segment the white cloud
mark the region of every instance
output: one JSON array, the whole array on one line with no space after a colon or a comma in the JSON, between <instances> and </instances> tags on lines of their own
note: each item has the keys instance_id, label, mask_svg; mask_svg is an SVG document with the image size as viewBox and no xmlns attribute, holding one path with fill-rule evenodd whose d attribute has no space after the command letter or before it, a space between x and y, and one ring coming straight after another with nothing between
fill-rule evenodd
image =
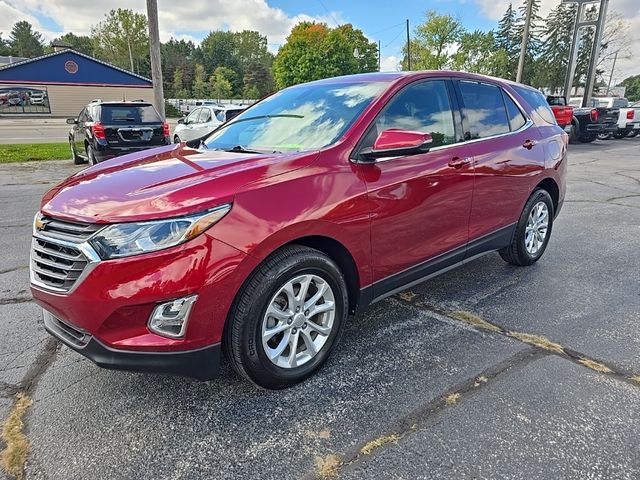
<instances>
[{"instance_id":1,"label":"white cloud","mask_svg":"<svg viewBox=\"0 0 640 480\"><path fill-rule=\"evenodd\" d=\"M381 58L381 71L386 72L392 71L396 71L400 70L400 58L392 55L393 56L385 56Z\"/></svg>"},{"instance_id":2,"label":"white cloud","mask_svg":"<svg viewBox=\"0 0 640 480\"><path fill-rule=\"evenodd\" d=\"M290 16L281 9L269 6L266 0L192 0L188 2L179 1L159 0L158 5L161 40L165 41L172 37L198 41L197 34L203 35L212 30L220 29L237 31L247 29L258 31L267 37L271 50L277 50L278 45L283 44L292 27L300 21L322 21L334 27L336 20L341 23L345 22L340 12L332 12L324 16L313 17L305 14ZM22 0L20 9L13 7L4 0L0 0L0 13L6 6L7 15L1 15L5 19L11 19L10 24L20 19L26 19L35 25L39 25L34 14L37 13L51 18L61 25L64 33L71 31L77 34L89 34L91 26L99 22L110 9L129 8L139 12L146 12L146 3L142 0L110 0L103 11L96 9L96 5L85 0L50 1L46 0ZM62 32L46 32L48 37L57 36ZM0 31L4 31L3 23L0 23Z\"/></svg>"}]
</instances>

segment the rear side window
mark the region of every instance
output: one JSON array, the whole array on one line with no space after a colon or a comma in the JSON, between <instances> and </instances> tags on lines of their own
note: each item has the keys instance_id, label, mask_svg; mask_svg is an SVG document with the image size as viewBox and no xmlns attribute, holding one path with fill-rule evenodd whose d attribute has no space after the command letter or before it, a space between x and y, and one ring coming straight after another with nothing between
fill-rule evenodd
<instances>
[{"instance_id":1,"label":"rear side window","mask_svg":"<svg viewBox=\"0 0 640 480\"><path fill-rule=\"evenodd\" d=\"M526 119L520 109L515 103L510 96L503 92L502 92L509 120L511 131L516 131L523 127L526 123Z\"/></svg>"},{"instance_id":2,"label":"rear side window","mask_svg":"<svg viewBox=\"0 0 640 480\"><path fill-rule=\"evenodd\" d=\"M539 91L529 88L517 86L512 87L517 91L519 95L523 97L539 117L547 123L552 125L556 124L555 116L549 106L544 95Z\"/></svg>"},{"instance_id":3,"label":"rear side window","mask_svg":"<svg viewBox=\"0 0 640 480\"><path fill-rule=\"evenodd\" d=\"M210 109L206 108L203 108L199 117L199 119L198 123L206 123L210 121L211 119L211 113Z\"/></svg>"},{"instance_id":4,"label":"rear side window","mask_svg":"<svg viewBox=\"0 0 640 480\"><path fill-rule=\"evenodd\" d=\"M461 81L459 85L464 105L463 109L467 120L465 135L465 140L484 138L506 133L511 131L509 121L500 89L493 85L475 82Z\"/></svg>"},{"instance_id":5,"label":"rear side window","mask_svg":"<svg viewBox=\"0 0 640 480\"><path fill-rule=\"evenodd\" d=\"M433 140L432 147L455 143L455 130L452 110L447 88L445 81L435 80L421 82L409 85L391 100L383 112L374 123L375 128L368 134L367 142L373 143L375 139L383 130L396 129L416 131L431 134Z\"/></svg>"},{"instance_id":6,"label":"rear side window","mask_svg":"<svg viewBox=\"0 0 640 480\"><path fill-rule=\"evenodd\" d=\"M104 104L101 106L102 112L102 122L109 124L130 124L153 123L160 123L161 119L152 105L112 105Z\"/></svg>"}]
</instances>

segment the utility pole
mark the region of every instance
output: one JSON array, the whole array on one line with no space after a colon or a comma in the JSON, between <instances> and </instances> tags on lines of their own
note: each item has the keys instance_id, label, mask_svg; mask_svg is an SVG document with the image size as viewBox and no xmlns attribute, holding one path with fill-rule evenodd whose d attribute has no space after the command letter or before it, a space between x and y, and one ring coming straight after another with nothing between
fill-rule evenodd
<instances>
[{"instance_id":1,"label":"utility pole","mask_svg":"<svg viewBox=\"0 0 640 480\"><path fill-rule=\"evenodd\" d=\"M378 71L381 71L381 42L382 41L378 40Z\"/></svg>"},{"instance_id":2,"label":"utility pole","mask_svg":"<svg viewBox=\"0 0 640 480\"><path fill-rule=\"evenodd\" d=\"M407 61L408 69L410 72L411 68L411 57L410 38L409 23L409 19L406 19L406 28L407 48Z\"/></svg>"},{"instance_id":3,"label":"utility pole","mask_svg":"<svg viewBox=\"0 0 640 480\"><path fill-rule=\"evenodd\" d=\"M607 89L606 95L608 96L610 92L611 85L615 70L615 66L617 61L618 51L616 51L615 54L614 58L611 72L608 84Z\"/></svg>"},{"instance_id":4,"label":"utility pole","mask_svg":"<svg viewBox=\"0 0 640 480\"><path fill-rule=\"evenodd\" d=\"M533 0L527 0L527 5L526 9L525 22L523 32L522 41L519 60L516 78L516 82L521 82L523 73L525 59L528 42L531 19L533 4Z\"/></svg>"},{"instance_id":5,"label":"utility pole","mask_svg":"<svg viewBox=\"0 0 640 480\"><path fill-rule=\"evenodd\" d=\"M146 0L149 31L149 37L150 53L154 99L154 104L157 110L163 119L165 118L165 109L163 87L163 82L161 66L160 43L158 21L157 0Z\"/></svg>"}]
</instances>

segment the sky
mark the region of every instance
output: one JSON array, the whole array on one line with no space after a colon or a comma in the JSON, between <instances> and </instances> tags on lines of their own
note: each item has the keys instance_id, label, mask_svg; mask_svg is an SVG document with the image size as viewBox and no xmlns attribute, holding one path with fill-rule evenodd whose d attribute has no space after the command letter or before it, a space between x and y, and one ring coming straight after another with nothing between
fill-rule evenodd
<instances>
[{"instance_id":1,"label":"sky","mask_svg":"<svg viewBox=\"0 0 640 480\"><path fill-rule=\"evenodd\" d=\"M159 25L163 42L171 37L190 39L198 43L210 30L221 29L236 31L246 29L256 30L267 36L270 50L274 52L283 44L293 25L302 20L325 21L330 27L349 22L362 30L371 41L381 41L382 70L396 70L400 61L402 46L406 40L405 21L409 18L411 29L424 20L424 12L429 9L458 16L467 30L479 29L486 30L493 29L509 4L508 0L264 0L158 0ZM14 22L26 19L49 40L70 31L76 34L89 34L91 25L100 21L108 9L122 7L144 12L147 6L144 0L112 0L94 3L83 0L0 0L0 31L6 39ZM629 59L619 59L614 76L614 83L634 74L640 74L640 0L610 0L609 11L616 11L631 23L632 50L638 53ZM542 0L541 12L544 17L560 0ZM515 0L514 6L518 6L524 0Z\"/></svg>"}]
</instances>

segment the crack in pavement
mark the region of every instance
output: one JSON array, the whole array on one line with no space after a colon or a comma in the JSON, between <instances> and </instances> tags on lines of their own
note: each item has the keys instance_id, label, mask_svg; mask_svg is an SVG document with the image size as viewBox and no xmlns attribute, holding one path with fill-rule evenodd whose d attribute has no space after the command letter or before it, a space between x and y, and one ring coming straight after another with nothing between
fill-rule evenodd
<instances>
[{"instance_id":1,"label":"crack in pavement","mask_svg":"<svg viewBox=\"0 0 640 480\"><path fill-rule=\"evenodd\" d=\"M2 270L0 270L0 275L8 273L19 270L24 270L29 268L29 266L27 265L21 265L19 266L10 268Z\"/></svg>"},{"instance_id":2,"label":"crack in pavement","mask_svg":"<svg viewBox=\"0 0 640 480\"><path fill-rule=\"evenodd\" d=\"M0 299L0 305L17 304L31 302L33 297L29 296L18 296L20 297L16 297L6 298Z\"/></svg>"},{"instance_id":3,"label":"crack in pavement","mask_svg":"<svg viewBox=\"0 0 640 480\"><path fill-rule=\"evenodd\" d=\"M335 476L367 457L380 452L386 447L403 439L412 434L437 424L439 413L458 404L467 397L484 388L493 380L516 368L520 369L533 362L548 355L548 353L534 348L529 348L519 352L504 360L485 369L480 373L460 382L437 397L418 407L406 415L394 421L392 426L375 437L357 445L341 456L331 454L324 458L317 459L317 470L302 476L302 480L311 480Z\"/></svg>"},{"instance_id":4,"label":"crack in pavement","mask_svg":"<svg viewBox=\"0 0 640 480\"><path fill-rule=\"evenodd\" d=\"M636 387L640 387L640 374L613 365L593 358L580 352L551 341L545 337L524 332L512 331L500 325L488 321L472 313L464 311L446 311L436 306L421 301L407 300L406 297L396 296L399 301L429 313L470 326L475 329L479 329L490 332L528 344L539 350L544 351L587 368L604 375L612 377Z\"/></svg>"},{"instance_id":5,"label":"crack in pavement","mask_svg":"<svg viewBox=\"0 0 640 480\"><path fill-rule=\"evenodd\" d=\"M636 205L632 205L623 203L619 203L608 200L565 200L564 204L565 203L588 203L608 205L613 205L626 207L633 208L640 208L640 206Z\"/></svg>"}]
</instances>

